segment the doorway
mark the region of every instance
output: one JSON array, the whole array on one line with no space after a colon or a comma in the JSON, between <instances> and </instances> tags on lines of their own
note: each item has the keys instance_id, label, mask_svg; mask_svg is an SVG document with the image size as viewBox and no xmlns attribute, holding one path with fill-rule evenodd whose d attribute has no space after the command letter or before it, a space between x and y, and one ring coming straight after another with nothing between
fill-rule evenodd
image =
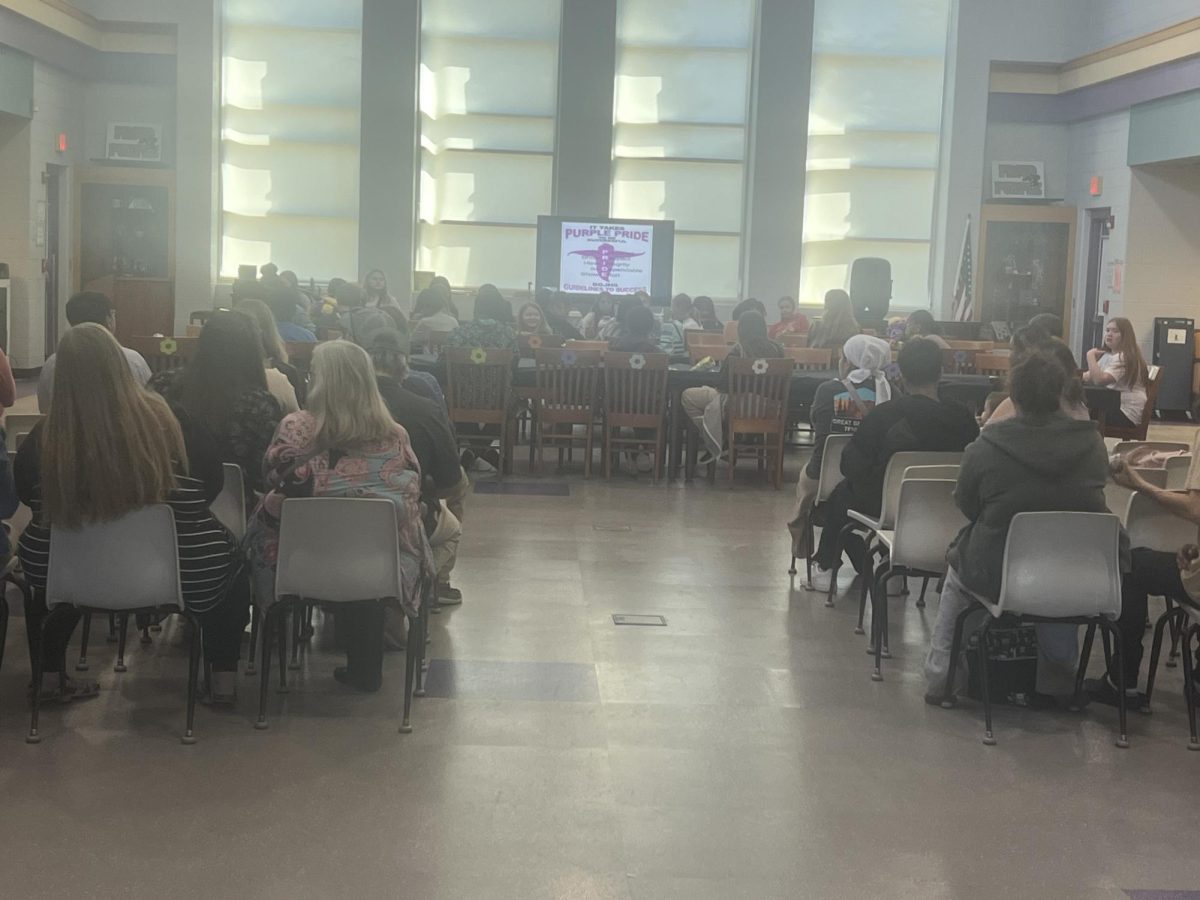
<instances>
[{"instance_id":1,"label":"doorway","mask_svg":"<svg viewBox=\"0 0 1200 900\"><path fill-rule=\"evenodd\" d=\"M1087 210L1088 218L1088 249L1085 292L1081 334L1080 360L1086 359L1087 350L1100 346L1100 338L1102 327L1097 321L1100 310L1099 295L1104 262L1103 260L1105 243L1109 235L1109 223L1111 216L1111 208L1105 207Z\"/></svg>"},{"instance_id":2,"label":"doorway","mask_svg":"<svg viewBox=\"0 0 1200 900\"><path fill-rule=\"evenodd\" d=\"M37 228L43 231L44 249L45 301L44 317L45 355L49 356L57 350L60 312L61 211L63 183L65 170L64 166L48 164L44 178L46 194L44 212L39 210Z\"/></svg>"}]
</instances>

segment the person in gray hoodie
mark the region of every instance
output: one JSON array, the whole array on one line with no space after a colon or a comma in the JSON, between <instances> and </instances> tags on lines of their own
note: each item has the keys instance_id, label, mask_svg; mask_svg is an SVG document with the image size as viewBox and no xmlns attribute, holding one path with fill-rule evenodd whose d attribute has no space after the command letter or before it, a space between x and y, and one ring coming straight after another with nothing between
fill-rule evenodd
<instances>
[{"instance_id":1,"label":"person in gray hoodie","mask_svg":"<svg viewBox=\"0 0 1200 900\"><path fill-rule=\"evenodd\" d=\"M1004 553L1011 519L1018 513L1040 511L1108 512L1104 492L1109 466L1104 442L1093 422L1071 419L1059 409L1066 373L1056 358L1039 350L1028 354L1010 373L1011 395L1018 415L986 429L964 452L955 494L956 503L969 521L947 552L949 566L925 667L927 703L939 705L944 696L956 618L979 597L995 602L1000 593ZM1036 693L1061 700L1072 699L1078 654L1076 625L1038 624L1039 654ZM1121 533L1122 572L1129 569L1128 539ZM953 688L961 688L967 671L962 659L956 671L961 677Z\"/></svg>"}]
</instances>

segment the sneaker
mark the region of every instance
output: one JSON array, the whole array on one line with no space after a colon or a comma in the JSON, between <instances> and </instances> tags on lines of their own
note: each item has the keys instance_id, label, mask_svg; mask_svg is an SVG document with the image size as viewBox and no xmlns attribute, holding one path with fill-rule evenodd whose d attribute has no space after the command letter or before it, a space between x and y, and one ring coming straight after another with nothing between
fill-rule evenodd
<instances>
[{"instance_id":1,"label":"sneaker","mask_svg":"<svg viewBox=\"0 0 1200 900\"><path fill-rule=\"evenodd\" d=\"M462 593L459 589L453 588L448 582L437 586L437 597L440 605L444 606L461 604L462 600Z\"/></svg>"},{"instance_id":2,"label":"sneaker","mask_svg":"<svg viewBox=\"0 0 1200 900\"><path fill-rule=\"evenodd\" d=\"M377 681L372 685L366 684L354 678L347 667L343 666L334 669L333 675L336 681L355 690L366 693L373 693L378 691L381 686L381 682Z\"/></svg>"},{"instance_id":3,"label":"sneaker","mask_svg":"<svg viewBox=\"0 0 1200 900\"><path fill-rule=\"evenodd\" d=\"M463 469L467 471L470 471L476 459L476 454L469 448L462 450L460 457L460 464Z\"/></svg>"},{"instance_id":4,"label":"sneaker","mask_svg":"<svg viewBox=\"0 0 1200 900\"><path fill-rule=\"evenodd\" d=\"M648 473L652 471L653 467L653 462L650 454L644 450L636 454L635 459L635 467L638 473Z\"/></svg>"},{"instance_id":5,"label":"sneaker","mask_svg":"<svg viewBox=\"0 0 1200 900\"><path fill-rule=\"evenodd\" d=\"M828 569L824 569L819 566L814 566L812 576L809 584L807 587L809 590L821 593L827 593L833 582L834 574L834 570Z\"/></svg>"},{"instance_id":6,"label":"sneaker","mask_svg":"<svg viewBox=\"0 0 1200 900\"><path fill-rule=\"evenodd\" d=\"M1092 700L1098 703L1116 707L1119 701L1118 691L1111 683L1106 675L1105 677L1084 680L1084 692ZM1139 709L1145 705L1145 694L1127 691L1125 700L1128 708L1133 709Z\"/></svg>"}]
</instances>

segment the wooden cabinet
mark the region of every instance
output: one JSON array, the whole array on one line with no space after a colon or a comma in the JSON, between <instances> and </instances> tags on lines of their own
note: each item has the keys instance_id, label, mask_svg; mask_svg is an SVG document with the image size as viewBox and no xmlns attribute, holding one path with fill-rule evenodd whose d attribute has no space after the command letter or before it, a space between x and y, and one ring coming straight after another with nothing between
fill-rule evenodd
<instances>
[{"instance_id":1,"label":"wooden cabinet","mask_svg":"<svg viewBox=\"0 0 1200 900\"><path fill-rule=\"evenodd\" d=\"M157 278L144 278L108 275L84 285L84 289L98 291L107 295L113 301L115 318L114 333L120 343L128 346L132 338L158 334L169 336L174 333L175 311L173 282L169 279Z\"/></svg>"}]
</instances>

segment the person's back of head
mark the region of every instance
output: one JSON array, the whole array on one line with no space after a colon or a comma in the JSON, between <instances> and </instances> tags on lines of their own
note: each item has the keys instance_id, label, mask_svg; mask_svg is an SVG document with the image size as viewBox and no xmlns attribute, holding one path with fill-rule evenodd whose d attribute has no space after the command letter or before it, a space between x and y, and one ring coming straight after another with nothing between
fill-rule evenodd
<instances>
[{"instance_id":1,"label":"person's back of head","mask_svg":"<svg viewBox=\"0 0 1200 900\"><path fill-rule=\"evenodd\" d=\"M377 373L391 377L401 381L406 377L408 370L407 360L411 347L409 336L396 329L385 329L373 334L368 352Z\"/></svg>"},{"instance_id":2,"label":"person's back of head","mask_svg":"<svg viewBox=\"0 0 1200 900\"><path fill-rule=\"evenodd\" d=\"M343 285L348 284L346 280L340 277L334 277L329 280L326 295L337 299L337 292Z\"/></svg>"},{"instance_id":3,"label":"person's back of head","mask_svg":"<svg viewBox=\"0 0 1200 900\"><path fill-rule=\"evenodd\" d=\"M765 318L766 314L765 306L761 302L754 298L747 298L736 305L732 311L730 318L734 321L739 321L742 315L749 311L753 311L757 312Z\"/></svg>"},{"instance_id":4,"label":"person's back of head","mask_svg":"<svg viewBox=\"0 0 1200 900\"><path fill-rule=\"evenodd\" d=\"M1010 342L1011 349L1013 354L1019 356L1043 347L1052 339L1050 335L1039 327L1027 325L1014 330Z\"/></svg>"},{"instance_id":5,"label":"person's back of head","mask_svg":"<svg viewBox=\"0 0 1200 900\"><path fill-rule=\"evenodd\" d=\"M302 313L307 304L307 297L297 289L286 289L284 290L271 292L265 301L274 319L277 324L289 323L298 324Z\"/></svg>"},{"instance_id":6,"label":"person's back of head","mask_svg":"<svg viewBox=\"0 0 1200 900\"><path fill-rule=\"evenodd\" d=\"M822 340L840 344L855 334L860 333L861 328L854 315L853 308L848 293L841 289L832 289L824 296L824 307L820 325L820 333Z\"/></svg>"},{"instance_id":7,"label":"person's back of head","mask_svg":"<svg viewBox=\"0 0 1200 900\"><path fill-rule=\"evenodd\" d=\"M445 310L445 300L440 290L430 287L421 290L417 296L414 308L414 318L424 318L435 315Z\"/></svg>"},{"instance_id":8,"label":"person's back of head","mask_svg":"<svg viewBox=\"0 0 1200 900\"><path fill-rule=\"evenodd\" d=\"M72 327L85 323L93 323L109 328L112 322L113 308L110 299L102 293L93 291L84 291L75 294L68 299L65 309L65 313L68 322Z\"/></svg>"},{"instance_id":9,"label":"person's back of head","mask_svg":"<svg viewBox=\"0 0 1200 900\"><path fill-rule=\"evenodd\" d=\"M271 309L263 300L248 298L237 304L234 310L249 317L254 321L262 345L264 358L279 363L288 363L287 351L277 329L277 323Z\"/></svg>"},{"instance_id":10,"label":"person's back of head","mask_svg":"<svg viewBox=\"0 0 1200 900\"><path fill-rule=\"evenodd\" d=\"M1064 324L1062 318L1052 313L1042 313L1031 318L1028 324L1030 327L1039 329L1049 336L1057 339L1062 340L1064 335Z\"/></svg>"},{"instance_id":11,"label":"person's back of head","mask_svg":"<svg viewBox=\"0 0 1200 900\"><path fill-rule=\"evenodd\" d=\"M655 320L653 312L649 309L640 305L628 312L624 323L627 332L630 336L640 338L649 338L653 331Z\"/></svg>"},{"instance_id":12,"label":"person's back of head","mask_svg":"<svg viewBox=\"0 0 1200 900\"><path fill-rule=\"evenodd\" d=\"M630 313L634 310L642 306L636 295L622 297L619 301L615 315L616 320L620 323L623 328L628 329L627 320Z\"/></svg>"},{"instance_id":13,"label":"person's back of head","mask_svg":"<svg viewBox=\"0 0 1200 900\"><path fill-rule=\"evenodd\" d=\"M1041 349L1058 361L1064 372L1065 379L1062 398L1070 407L1080 406L1085 403L1081 371L1072 351L1062 340L1052 339Z\"/></svg>"},{"instance_id":14,"label":"person's back of head","mask_svg":"<svg viewBox=\"0 0 1200 900\"><path fill-rule=\"evenodd\" d=\"M711 298L705 295L699 295L693 299L693 309L699 322L716 322L715 306Z\"/></svg>"},{"instance_id":15,"label":"person's back of head","mask_svg":"<svg viewBox=\"0 0 1200 900\"><path fill-rule=\"evenodd\" d=\"M1046 417L1058 411L1066 384L1066 373L1060 360L1050 351L1039 349L1025 355L1010 373L1010 395L1019 414L1036 418Z\"/></svg>"},{"instance_id":16,"label":"person's back of head","mask_svg":"<svg viewBox=\"0 0 1200 900\"><path fill-rule=\"evenodd\" d=\"M235 311L218 311L208 318L197 340L194 354L180 376L179 389L179 402L182 407L210 428L219 432L227 429L234 404L246 393L254 389L267 390L261 341L256 324L248 315Z\"/></svg>"},{"instance_id":17,"label":"person's back of head","mask_svg":"<svg viewBox=\"0 0 1200 900\"><path fill-rule=\"evenodd\" d=\"M143 391L135 382L123 353L113 336L99 323L83 322L66 332L59 343L51 407L42 434L39 459L44 509L49 522L64 528L77 528L87 523L110 521L142 507L165 500L173 485L176 464L186 471L187 461L179 426L161 398Z\"/></svg>"},{"instance_id":18,"label":"person's back of head","mask_svg":"<svg viewBox=\"0 0 1200 900\"><path fill-rule=\"evenodd\" d=\"M514 320L513 312L509 303L494 284L486 283L481 285L476 294L474 316L475 320L490 320L505 324L512 324Z\"/></svg>"},{"instance_id":19,"label":"person's back of head","mask_svg":"<svg viewBox=\"0 0 1200 900\"><path fill-rule=\"evenodd\" d=\"M918 338L905 343L898 356L898 364L906 385L913 389L927 389L938 385L942 372L942 350L933 342L922 338Z\"/></svg>"},{"instance_id":20,"label":"person's back of head","mask_svg":"<svg viewBox=\"0 0 1200 900\"><path fill-rule=\"evenodd\" d=\"M349 341L337 340L317 345L312 358L312 380L308 398L308 410L317 422L313 448L319 451L334 449L349 450L387 439L395 433L396 426L378 390L375 367L366 350Z\"/></svg>"},{"instance_id":21,"label":"person's back of head","mask_svg":"<svg viewBox=\"0 0 1200 900\"><path fill-rule=\"evenodd\" d=\"M280 279L290 288L294 290L299 290L299 280L297 274L291 270L284 270L279 273Z\"/></svg>"},{"instance_id":22,"label":"person's back of head","mask_svg":"<svg viewBox=\"0 0 1200 900\"><path fill-rule=\"evenodd\" d=\"M775 356L778 352L774 344L770 341L765 317L755 309L751 309L744 312L737 320L737 327L738 345L741 349L741 355L748 358L767 357Z\"/></svg>"},{"instance_id":23,"label":"person's back of head","mask_svg":"<svg viewBox=\"0 0 1200 900\"><path fill-rule=\"evenodd\" d=\"M672 317L677 320L682 320L687 318L691 315L692 311L693 302L691 297L685 293L679 293L672 298L671 305L671 309Z\"/></svg>"},{"instance_id":24,"label":"person's back of head","mask_svg":"<svg viewBox=\"0 0 1200 900\"><path fill-rule=\"evenodd\" d=\"M279 270L277 265L272 262L268 262L260 267L260 271L263 278L273 277L277 277Z\"/></svg>"},{"instance_id":25,"label":"person's back of head","mask_svg":"<svg viewBox=\"0 0 1200 900\"><path fill-rule=\"evenodd\" d=\"M906 322L905 331L907 336L928 336L936 334L936 324L933 316L929 310L919 309L910 314Z\"/></svg>"}]
</instances>

